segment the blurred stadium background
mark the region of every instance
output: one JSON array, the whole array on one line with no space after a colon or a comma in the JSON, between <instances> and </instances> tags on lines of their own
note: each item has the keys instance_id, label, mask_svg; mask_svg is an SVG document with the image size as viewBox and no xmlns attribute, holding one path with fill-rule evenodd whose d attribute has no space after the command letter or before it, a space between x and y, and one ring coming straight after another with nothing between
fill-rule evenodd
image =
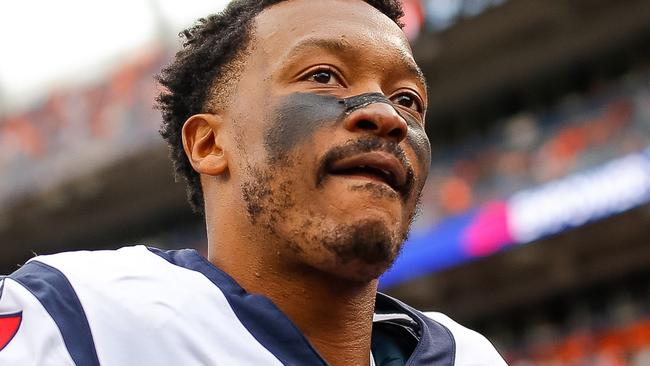
<instances>
[{"instance_id":1,"label":"blurred stadium background","mask_svg":"<svg viewBox=\"0 0 650 366\"><path fill-rule=\"evenodd\" d=\"M429 80L431 104L426 127L434 148L431 173L422 198L422 208L403 255L381 281L382 289L424 310L438 310L487 335L513 365L650 365L650 2L643 0L405 0L407 30L416 56ZM160 116L151 106L157 89L152 77L171 57L179 45L176 33L199 16L222 9L224 2L176 1L89 3L70 1L50 2L6 2L0 5L0 24L4 24L0 68L0 273L9 273L31 256L65 250L112 248L139 243L166 248L193 247L205 253L205 235L201 217L191 214L181 184L174 183L165 147L157 132Z\"/></svg>"}]
</instances>

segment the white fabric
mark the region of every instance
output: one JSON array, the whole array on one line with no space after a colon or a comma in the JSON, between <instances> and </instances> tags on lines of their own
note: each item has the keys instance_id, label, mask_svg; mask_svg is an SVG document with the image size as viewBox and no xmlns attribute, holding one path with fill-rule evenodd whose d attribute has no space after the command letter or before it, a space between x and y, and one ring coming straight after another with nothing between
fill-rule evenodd
<instances>
[{"instance_id":1,"label":"white fabric","mask_svg":"<svg viewBox=\"0 0 650 366\"><path fill-rule=\"evenodd\" d=\"M58 269L64 273L74 288L87 315L100 363L113 366L152 365L281 365L277 358L262 346L238 320L221 291L201 273L172 265L143 246L123 248L115 251L73 252L34 258Z\"/></svg>"},{"instance_id":2,"label":"white fabric","mask_svg":"<svg viewBox=\"0 0 650 366\"><path fill-rule=\"evenodd\" d=\"M424 312L425 315L448 328L452 334L455 340L456 348L455 361L454 366L507 366L504 360L487 338L475 331L469 329L459 324L444 314L436 312Z\"/></svg>"},{"instance_id":3,"label":"white fabric","mask_svg":"<svg viewBox=\"0 0 650 366\"><path fill-rule=\"evenodd\" d=\"M38 300L27 290L23 286L9 278L0 281L0 287L4 286L0 300L0 315L7 315L22 311L22 321L18 330L13 338L0 353L0 365L41 366L74 366L74 363L65 346L61 333L53 320Z\"/></svg>"},{"instance_id":4,"label":"white fabric","mask_svg":"<svg viewBox=\"0 0 650 366\"><path fill-rule=\"evenodd\" d=\"M76 293L87 318L100 364L113 366L142 365L238 365L281 365L280 361L255 338L238 319L222 291L201 273L172 264L143 246L121 248L115 251L73 252L38 257L31 259L55 268L64 274ZM23 320L16 336L0 353L0 365L26 365L66 366L75 365L65 345L60 330L40 302L20 284L6 277L0 300L0 316L23 311ZM456 345L455 366L507 365L486 338L462 326L441 313L425 313L429 317L448 328L452 334ZM375 314L375 321L403 319L411 320L408 315L398 314Z\"/></svg>"},{"instance_id":5,"label":"white fabric","mask_svg":"<svg viewBox=\"0 0 650 366\"><path fill-rule=\"evenodd\" d=\"M409 316L405 314L395 313L396 314L391 313L388 313L384 314L373 314L373 322L378 322L390 320L405 320L410 322L414 322L412 318Z\"/></svg>"}]
</instances>

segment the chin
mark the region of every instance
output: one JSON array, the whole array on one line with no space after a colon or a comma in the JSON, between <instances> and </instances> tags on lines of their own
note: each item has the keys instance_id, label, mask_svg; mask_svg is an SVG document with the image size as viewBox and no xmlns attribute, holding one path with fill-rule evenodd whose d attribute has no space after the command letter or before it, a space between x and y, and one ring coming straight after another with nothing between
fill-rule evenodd
<instances>
[{"instance_id":1,"label":"chin","mask_svg":"<svg viewBox=\"0 0 650 366\"><path fill-rule=\"evenodd\" d=\"M376 279L390 267L400 251L405 235L400 235L401 230L389 226L387 220L365 218L356 222L338 225L319 240L320 244L329 258L325 261L328 265L327 271L339 277L359 281L368 281Z\"/></svg>"},{"instance_id":2,"label":"chin","mask_svg":"<svg viewBox=\"0 0 650 366\"><path fill-rule=\"evenodd\" d=\"M335 277L353 283L366 284L378 279L392 264L392 262L369 264L363 261L355 261L344 264L338 263L335 267L326 270Z\"/></svg>"}]
</instances>

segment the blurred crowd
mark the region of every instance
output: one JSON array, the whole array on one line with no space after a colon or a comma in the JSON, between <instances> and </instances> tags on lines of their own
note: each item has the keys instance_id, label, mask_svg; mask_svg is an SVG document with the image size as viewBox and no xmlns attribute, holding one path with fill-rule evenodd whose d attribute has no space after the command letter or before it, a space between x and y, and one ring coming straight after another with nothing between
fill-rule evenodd
<instances>
[{"instance_id":1,"label":"blurred crowd","mask_svg":"<svg viewBox=\"0 0 650 366\"><path fill-rule=\"evenodd\" d=\"M26 111L0 116L0 177L0 207L7 200L56 185L104 165L112 164L123 155L135 152L159 140L156 134L160 120L159 113L151 108L156 89L152 76L159 71L166 58L159 50L142 53L124 64L101 81L80 87L53 90L46 99L38 102Z\"/></svg>"},{"instance_id":2,"label":"blurred crowd","mask_svg":"<svg viewBox=\"0 0 650 366\"><path fill-rule=\"evenodd\" d=\"M509 355L509 363L513 366L641 366L650 365L650 319L644 319L631 324L625 327L618 327L594 333L588 332L576 332L558 341L537 346L526 352L520 352Z\"/></svg>"},{"instance_id":3,"label":"blurred crowd","mask_svg":"<svg viewBox=\"0 0 650 366\"><path fill-rule=\"evenodd\" d=\"M405 15L402 20L405 25L404 30L407 36L411 40L416 39L423 30L427 32L437 32L446 30L461 20L474 17L490 9L498 6L506 2L506 0L402 0Z\"/></svg>"},{"instance_id":4,"label":"blurred crowd","mask_svg":"<svg viewBox=\"0 0 650 366\"><path fill-rule=\"evenodd\" d=\"M503 4L507 0L421 0L422 10L425 23L425 27L432 31L440 31L450 27L461 19L474 17L492 8Z\"/></svg>"},{"instance_id":5,"label":"blurred crowd","mask_svg":"<svg viewBox=\"0 0 650 366\"><path fill-rule=\"evenodd\" d=\"M590 168L627 154L640 151L650 145L650 74L645 69L628 74L615 81L604 84L594 83L590 90L582 94L568 94L553 107L543 112L524 111L497 122L488 133L469 136L459 143L434 150L433 161L428 182L423 195L422 216L419 224L430 225L445 217L460 214L489 201L507 198L518 191L558 179L572 173Z\"/></svg>"},{"instance_id":6,"label":"blurred crowd","mask_svg":"<svg viewBox=\"0 0 650 366\"><path fill-rule=\"evenodd\" d=\"M602 293L593 298L586 296L568 306L569 310L559 319L549 320L553 314L552 307L548 307L542 314L529 314L521 332L516 336L511 333L506 336L496 334L494 338L504 341L500 349L513 351L504 353L512 366L643 366L650 365L650 314L648 310L647 283L645 287L620 289ZM555 309L556 314L563 311Z\"/></svg>"},{"instance_id":7,"label":"blurred crowd","mask_svg":"<svg viewBox=\"0 0 650 366\"><path fill-rule=\"evenodd\" d=\"M650 145L650 73L643 69L628 74L615 81L595 84L587 93L566 95L555 106L541 112L525 111L497 122L486 134L476 133L453 145L434 149L430 177L423 193L423 202L419 225L429 226L448 216L459 214L491 200L506 198L519 190L560 178L568 174L594 166L628 153L638 151ZM157 90L153 77L169 55L152 50L123 65L101 82L79 88L56 90L46 99L25 112L0 117L0 207L3 200L57 184L105 164L110 164L126 154L131 154L161 141L156 133L160 122L159 112L152 107Z\"/></svg>"}]
</instances>

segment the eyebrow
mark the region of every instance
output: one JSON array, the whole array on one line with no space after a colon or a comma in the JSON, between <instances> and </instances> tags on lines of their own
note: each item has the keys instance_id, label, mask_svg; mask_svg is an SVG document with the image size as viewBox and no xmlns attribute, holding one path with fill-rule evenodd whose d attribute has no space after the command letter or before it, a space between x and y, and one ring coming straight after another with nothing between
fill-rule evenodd
<instances>
[{"instance_id":1,"label":"eyebrow","mask_svg":"<svg viewBox=\"0 0 650 366\"><path fill-rule=\"evenodd\" d=\"M409 74L411 74L416 77L425 89L427 89L427 83L426 78L422 70L412 58L404 54L401 55L403 63L407 70Z\"/></svg>"},{"instance_id":2,"label":"eyebrow","mask_svg":"<svg viewBox=\"0 0 650 366\"><path fill-rule=\"evenodd\" d=\"M297 45L293 47L289 53L292 54L298 53L308 49L319 48L324 49L335 52L340 52L348 50L350 47L348 43L340 39L328 38L317 38L306 38L300 41Z\"/></svg>"},{"instance_id":3,"label":"eyebrow","mask_svg":"<svg viewBox=\"0 0 650 366\"><path fill-rule=\"evenodd\" d=\"M351 44L347 41L335 38L320 38L315 37L311 38L306 38L302 40L295 46L287 52L284 58L286 62L296 55L304 52L305 51L316 49L323 49L335 53L349 56L350 52L354 50ZM426 90L427 88L427 83L424 74L420 68L409 55L404 52L400 52L400 60L408 73L416 78Z\"/></svg>"}]
</instances>

